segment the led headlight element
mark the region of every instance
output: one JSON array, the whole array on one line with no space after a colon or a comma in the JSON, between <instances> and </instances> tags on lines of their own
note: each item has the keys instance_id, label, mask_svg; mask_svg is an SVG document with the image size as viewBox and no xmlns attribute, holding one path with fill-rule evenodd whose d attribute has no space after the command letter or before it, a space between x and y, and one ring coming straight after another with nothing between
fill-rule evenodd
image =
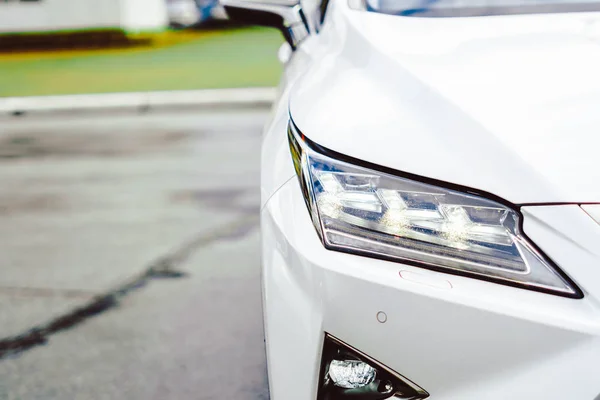
<instances>
[{"instance_id":1,"label":"led headlight element","mask_svg":"<svg viewBox=\"0 0 600 400\"><path fill-rule=\"evenodd\" d=\"M289 134L290 146L295 166L313 222L325 246L332 249L412 263L435 269L483 278L571 297L581 297L580 293L525 237L521 231L520 214L506 205L478 196L432 185L356 165L330 157L313 148L319 148L300 135L290 123Z\"/></svg>"},{"instance_id":2,"label":"led headlight element","mask_svg":"<svg viewBox=\"0 0 600 400\"><path fill-rule=\"evenodd\" d=\"M342 388L348 388L353 389L366 386L375 380L376 373L375 369L363 361L357 360L332 360L329 365L329 376L335 385Z\"/></svg>"}]
</instances>

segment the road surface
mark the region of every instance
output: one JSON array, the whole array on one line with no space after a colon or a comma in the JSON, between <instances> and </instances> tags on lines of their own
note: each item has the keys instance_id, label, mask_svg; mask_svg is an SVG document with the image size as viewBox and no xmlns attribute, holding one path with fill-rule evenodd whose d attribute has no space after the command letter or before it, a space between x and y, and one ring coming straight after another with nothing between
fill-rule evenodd
<instances>
[{"instance_id":1,"label":"road surface","mask_svg":"<svg viewBox=\"0 0 600 400\"><path fill-rule=\"evenodd\" d=\"M237 399L268 399L261 310L258 218L259 200L259 153L261 129L268 115L265 110L212 111L178 111L142 114L103 114L91 116L26 116L0 120L0 388L0 399Z\"/></svg>"}]
</instances>

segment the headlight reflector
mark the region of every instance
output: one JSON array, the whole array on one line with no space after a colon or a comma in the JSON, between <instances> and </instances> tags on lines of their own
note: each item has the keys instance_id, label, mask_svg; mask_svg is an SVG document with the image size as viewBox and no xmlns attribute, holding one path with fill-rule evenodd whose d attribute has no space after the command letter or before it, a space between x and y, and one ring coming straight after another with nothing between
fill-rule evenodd
<instances>
[{"instance_id":1,"label":"headlight reflector","mask_svg":"<svg viewBox=\"0 0 600 400\"><path fill-rule=\"evenodd\" d=\"M452 273L463 274L571 297L581 297L579 290L532 245L521 231L521 216L517 211L506 205L483 197L437 186L358 165L325 155L326 150L313 144L296 131L290 122L289 135L291 152L313 222L325 246L330 249L400 261Z\"/></svg>"}]
</instances>

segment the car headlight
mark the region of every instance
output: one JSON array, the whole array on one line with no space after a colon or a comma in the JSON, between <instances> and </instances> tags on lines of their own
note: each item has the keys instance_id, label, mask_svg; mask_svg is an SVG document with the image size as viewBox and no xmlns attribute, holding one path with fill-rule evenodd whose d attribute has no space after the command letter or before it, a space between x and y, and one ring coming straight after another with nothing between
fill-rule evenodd
<instances>
[{"instance_id":1,"label":"car headlight","mask_svg":"<svg viewBox=\"0 0 600 400\"><path fill-rule=\"evenodd\" d=\"M576 298L582 297L581 292L552 262L533 246L521 230L521 216L518 211L504 204L470 193L461 192L396 175L376 166L362 167L357 162L316 145L306 138L290 123L288 133L293 160L313 222L325 248L406 263L433 269Z\"/></svg>"}]
</instances>

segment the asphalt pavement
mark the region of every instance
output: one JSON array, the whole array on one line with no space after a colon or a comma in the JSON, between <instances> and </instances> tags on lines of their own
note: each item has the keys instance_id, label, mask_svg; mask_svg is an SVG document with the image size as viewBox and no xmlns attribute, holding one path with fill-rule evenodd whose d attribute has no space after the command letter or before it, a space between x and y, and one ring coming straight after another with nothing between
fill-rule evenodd
<instances>
[{"instance_id":1,"label":"asphalt pavement","mask_svg":"<svg viewBox=\"0 0 600 400\"><path fill-rule=\"evenodd\" d=\"M0 399L268 399L260 293L260 260L258 223L260 135L268 110L225 110L152 112L144 114L122 113L71 116L64 115L26 116L0 119L0 356Z\"/></svg>"}]
</instances>

